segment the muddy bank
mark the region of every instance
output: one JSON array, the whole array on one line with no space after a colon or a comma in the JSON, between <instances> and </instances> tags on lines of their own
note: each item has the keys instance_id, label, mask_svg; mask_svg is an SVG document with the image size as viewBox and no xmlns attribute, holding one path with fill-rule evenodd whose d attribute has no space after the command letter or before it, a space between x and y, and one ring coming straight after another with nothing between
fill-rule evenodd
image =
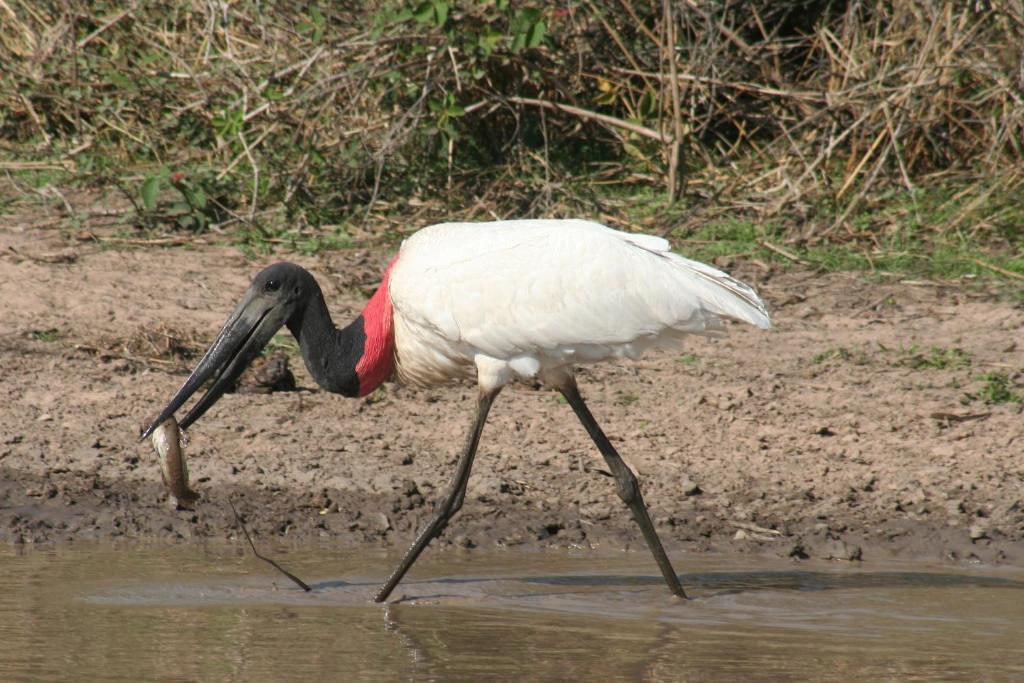
<instances>
[{"instance_id":1,"label":"muddy bank","mask_svg":"<svg viewBox=\"0 0 1024 683\"><path fill-rule=\"evenodd\" d=\"M736 551L849 560L900 557L955 561L1024 562L1024 422L1020 403L985 404L983 375L996 371L1019 377L1024 367L1024 310L999 291L971 286L876 281L861 275L779 271L751 263L721 264L760 288L778 325L768 333L735 325L727 340L695 340L685 354L650 355L639 361L583 369L580 385L595 415L642 479L645 495L666 546L675 551ZM474 407L470 385L419 391L390 384L366 399L347 399L320 391L298 362L296 392L231 394L191 430L188 454L194 487L205 497L192 512L172 509L151 446L137 441L138 425L166 402L227 315L252 274L274 258L253 262L228 247L110 251L69 241L55 231L25 229L0 234L0 372L8 395L0 419L0 539L11 543L63 542L86 538L237 538L227 496L235 497L254 534L353 545L405 545L445 486ZM465 506L441 542L462 547L542 545L645 549L583 429L551 391L516 385L499 396L486 429ZM341 251L297 260L317 274L337 322L353 317L375 286L390 253L383 249Z\"/></svg>"}]
</instances>

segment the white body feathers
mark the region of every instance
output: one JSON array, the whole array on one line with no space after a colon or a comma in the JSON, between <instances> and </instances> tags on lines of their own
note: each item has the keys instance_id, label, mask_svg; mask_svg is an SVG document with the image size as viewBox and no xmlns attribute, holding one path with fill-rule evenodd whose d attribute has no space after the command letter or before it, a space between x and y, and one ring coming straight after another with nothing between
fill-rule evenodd
<instances>
[{"instance_id":1,"label":"white body feathers","mask_svg":"<svg viewBox=\"0 0 1024 683\"><path fill-rule=\"evenodd\" d=\"M553 377L575 364L622 357L638 357L646 348L673 346L688 334L712 335L724 332L723 317L743 321L768 329L771 323L762 301L752 288L711 267L671 252L667 240L652 236L624 233L584 220L515 220L486 223L448 223L426 227L404 241L389 281L399 378L415 385L435 384L475 374L483 388L497 388L517 377Z\"/></svg>"}]
</instances>

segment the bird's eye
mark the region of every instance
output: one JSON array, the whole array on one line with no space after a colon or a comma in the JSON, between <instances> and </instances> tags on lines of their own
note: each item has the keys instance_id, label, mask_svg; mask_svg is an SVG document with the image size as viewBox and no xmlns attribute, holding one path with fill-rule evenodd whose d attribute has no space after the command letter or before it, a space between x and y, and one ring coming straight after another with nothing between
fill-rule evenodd
<instances>
[{"instance_id":1,"label":"bird's eye","mask_svg":"<svg viewBox=\"0 0 1024 683\"><path fill-rule=\"evenodd\" d=\"M280 289L280 285L279 281L275 280L268 280L264 286L264 292L275 292Z\"/></svg>"}]
</instances>

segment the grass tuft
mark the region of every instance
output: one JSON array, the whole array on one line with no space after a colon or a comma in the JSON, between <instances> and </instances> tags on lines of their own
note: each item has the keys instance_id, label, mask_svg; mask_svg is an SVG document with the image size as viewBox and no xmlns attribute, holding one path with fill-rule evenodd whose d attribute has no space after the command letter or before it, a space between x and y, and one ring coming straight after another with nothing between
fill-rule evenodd
<instances>
[{"instance_id":1,"label":"grass tuft","mask_svg":"<svg viewBox=\"0 0 1024 683\"><path fill-rule=\"evenodd\" d=\"M1015 383L1007 372L995 371L984 374L979 378L983 383L980 389L975 393L966 395L969 400L980 400L987 404L994 405L1012 403L1024 403L1024 388Z\"/></svg>"}]
</instances>

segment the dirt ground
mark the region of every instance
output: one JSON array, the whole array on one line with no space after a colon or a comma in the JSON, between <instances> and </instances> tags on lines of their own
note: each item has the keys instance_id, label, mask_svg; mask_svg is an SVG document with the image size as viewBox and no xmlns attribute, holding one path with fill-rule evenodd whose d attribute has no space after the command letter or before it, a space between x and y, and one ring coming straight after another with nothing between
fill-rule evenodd
<instances>
[{"instance_id":1,"label":"dirt ground","mask_svg":"<svg viewBox=\"0 0 1024 683\"><path fill-rule=\"evenodd\" d=\"M870 561L898 557L933 562L1024 563L1024 420L1019 402L988 405L975 397L986 371L1024 371L1024 309L996 287L887 280L863 274L825 274L739 262L719 264L760 288L777 324L769 333L736 324L726 340L694 339L687 353L650 355L640 361L589 367L580 371L580 386L596 416L638 474L660 534L671 552L749 552L791 557ZM139 425L165 404L219 328L253 274L276 257L251 260L227 246L112 248L53 228L40 215L35 228L21 220L0 228L0 372L7 395L0 416L0 539L12 543L67 542L79 539L239 538L227 501L232 495L254 535L355 546L404 545L424 521L446 483L474 409L471 385L417 391L390 383L369 398L354 400L320 391L296 358L297 392L229 394L190 431L189 459L193 484L204 496L193 512L176 510L165 493L152 447L137 440ZM595 449L568 407L547 390L518 384L500 395L488 423L464 508L440 541L443 546L570 546L646 550ZM389 255L387 249L354 250L291 257L318 276L337 323L353 318L376 284Z\"/></svg>"}]
</instances>

